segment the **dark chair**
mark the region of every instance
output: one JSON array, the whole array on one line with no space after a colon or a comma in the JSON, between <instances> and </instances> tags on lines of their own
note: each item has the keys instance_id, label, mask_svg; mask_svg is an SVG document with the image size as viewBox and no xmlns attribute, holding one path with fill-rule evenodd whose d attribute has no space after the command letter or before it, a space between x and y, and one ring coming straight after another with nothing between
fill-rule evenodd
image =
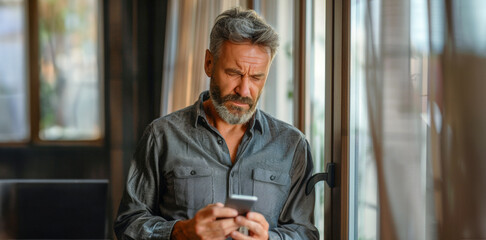
<instances>
[{"instance_id":1,"label":"dark chair","mask_svg":"<svg viewBox=\"0 0 486 240\"><path fill-rule=\"evenodd\" d=\"M31 239L106 239L108 235L107 222L108 180L0 180L0 238Z\"/></svg>"}]
</instances>

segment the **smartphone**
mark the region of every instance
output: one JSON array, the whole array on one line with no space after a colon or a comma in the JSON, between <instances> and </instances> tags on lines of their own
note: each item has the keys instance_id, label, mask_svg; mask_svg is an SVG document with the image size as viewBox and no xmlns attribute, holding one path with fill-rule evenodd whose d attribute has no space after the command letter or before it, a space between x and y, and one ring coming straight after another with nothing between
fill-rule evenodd
<instances>
[{"instance_id":1,"label":"smartphone","mask_svg":"<svg viewBox=\"0 0 486 240\"><path fill-rule=\"evenodd\" d=\"M232 208L237 210L239 215L244 215L249 212L254 204L258 199L256 196L242 195L237 195L233 194L228 197L226 201L225 206L226 207Z\"/></svg>"}]
</instances>

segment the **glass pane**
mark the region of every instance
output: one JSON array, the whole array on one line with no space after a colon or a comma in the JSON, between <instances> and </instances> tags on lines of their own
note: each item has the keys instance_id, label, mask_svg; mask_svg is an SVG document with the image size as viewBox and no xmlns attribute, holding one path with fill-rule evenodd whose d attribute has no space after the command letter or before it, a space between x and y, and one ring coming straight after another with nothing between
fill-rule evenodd
<instances>
[{"instance_id":1,"label":"glass pane","mask_svg":"<svg viewBox=\"0 0 486 240\"><path fill-rule=\"evenodd\" d=\"M326 0L314 0L310 9L312 15L311 24L312 24L310 36L310 48L308 52L311 60L308 66L310 75L309 74L310 109L310 128L307 136L311 145L314 161L315 173L320 172L326 172L324 155L325 131L325 45L326 22L325 24ZM315 220L315 224L320 233L320 239L324 239L324 193L325 183L320 183L315 186L316 195Z\"/></svg>"},{"instance_id":2,"label":"glass pane","mask_svg":"<svg viewBox=\"0 0 486 240\"><path fill-rule=\"evenodd\" d=\"M373 34L373 42L367 43L369 35L366 31L366 19L367 21L366 11L367 7L373 8L373 11L378 11L379 4L375 1L369 3L373 6L368 6L366 1L353 0L351 7L351 34L350 79L350 168L349 177L350 175L349 229L349 239L378 239L378 214L379 208L378 201L378 197L376 164L374 158L373 148L368 119L367 94L366 87L366 72L368 65L366 57L366 46L369 44L377 44L379 33L379 24L378 17L372 20L375 31ZM380 48L375 48L375 54Z\"/></svg>"},{"instance_id":3,"label":"glass pane","mask_svg":"<svg viewBox=\"0 0 486 240\"><path fill-rule=\"evenodd\" d=\"M93 140L101 137L101 115L102 111L101 88L99 73L99 33L100 19L98 6L100 1L94 0L39 0L38 9L39 13L40 81L40 138L44 140Z\"/></svg>"},{"instance_id":4,"label":"glass pane","mask_svg":"<svg viewBox=\"0 0 486 240\"><path fill-rule=\"evenodd\" d=\"M15 142L25 140L28 138L29 131L27 110L28 106L26 74L25 42L25 33L26 29L25 18L24 1L20 0L0 0L0 51L2 58L0 61L0 142Z\"/></svg>"},{"instance_id":5,"label":"glass pane","mask_svg":"<svg viewBox=\"0 0 486 240\"><path fill-rule=\"evenodd\" d=\"M365 1L353 0L351 7L351 67L350 130L350 239L364 239L391 238L383 234L395 235L397 239L426 239L426 213L431 211L425 191L430 188L426 174L428 162L427 157L427 143L428 69L429 38L427 1L413 0L409 2Z\"/></svg>"},{"instance_id":6,"label":"glass pane","mask_svg":"<svg viewBox=\"0 0 486 240\"><path fill-rule=\"evenodd\" d=\"M261 14L270 25L278 32L280 40L280 45L279 50L273 61L264 89L260 99L260 108L266 112L279 119L291 124L293 123L293 59L293 55L294 33L293 29L294 21L294 11L293 7L294 1L288 0L268 0L264 1L255 1L255 11Z\"/></svg>"}]
</instances>

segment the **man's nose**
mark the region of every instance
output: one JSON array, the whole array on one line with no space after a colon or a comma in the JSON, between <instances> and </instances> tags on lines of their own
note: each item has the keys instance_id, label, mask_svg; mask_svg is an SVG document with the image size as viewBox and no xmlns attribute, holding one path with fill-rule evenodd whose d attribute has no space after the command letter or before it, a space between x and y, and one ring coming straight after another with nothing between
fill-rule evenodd
<instances>
[{"instance_id":1,"label":"man's nose","mask_svg":"<svg viewBox=\"0 0 486 240\"><path fill-rule=\"evenodd\" d=\"M240 81L238 85L235 90L238 94L239 96L244 97L250 97L251 99L250 90L250 81L249 77L244 75L245 76L242 76Z\"/></svg>"}]
</instances>

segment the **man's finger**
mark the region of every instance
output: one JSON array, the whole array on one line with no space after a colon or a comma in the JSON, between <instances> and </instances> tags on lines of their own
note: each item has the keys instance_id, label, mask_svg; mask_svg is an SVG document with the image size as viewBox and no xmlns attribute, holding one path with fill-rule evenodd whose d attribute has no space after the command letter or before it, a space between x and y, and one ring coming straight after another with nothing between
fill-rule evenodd
<instances>
[{"instance_id":1,"label":"man's finger","mask_svg":"<svg viewBox=\"0 0 486 240\"><path fill-rule=\"evenodd\" d=\"M247 217L249 220L257 222L261 224L264 229L268 230L269 226L269 225L265 218L262 214L255 212L249 212L247 215Z\"/></svg>"},{"instance_id":2,"label":"man's finger","mask_svg":"<svg viewBox=\"0 0 486 240\"><path fill-rule=\"evenodd\" d=\"M235 240L249 240L253 239L252 237L248 236L245 235L237 231L233 231L231 234L231 237Z\"/></svg>"},{"instance_id":3,"label":"man's finger","mask_svg":"<svg viewBox=\"0 0 486 240\"><path fill-rule=\"evenodd\" d=\"M248 230L254 234L258 235L262 235L265 234L265 231L263 227L259 222L253 221L241 216L238 216L235 220L236 223L240 226L244 226L248 228Z\"/></svg>"},{"instance_id":4,"label":"man's finger","mask_svg":"<svg viewBox=\"0 0 486 240\"><path fill-rule=\"evenodd\" d=\"M239 225L235 223L234 218L227 218L219 220L218 220L210 224L213 229L219 229L221 230L223 235L227 236L232 232L238 229Z\"/></svg>"},{"instance_id":5,"label":"man's finger","mask_svg":"<svg viewBox=\"0 0 486 240\"><path fill-rule=\"evenodd\" d=\"M235 209L229 208L224 207L218 204L213 204L215 205L210 205L199 212L200 217L213 221L219 218L232 218L237 217L238 213Z\"/></svg>"}]
</instances>

